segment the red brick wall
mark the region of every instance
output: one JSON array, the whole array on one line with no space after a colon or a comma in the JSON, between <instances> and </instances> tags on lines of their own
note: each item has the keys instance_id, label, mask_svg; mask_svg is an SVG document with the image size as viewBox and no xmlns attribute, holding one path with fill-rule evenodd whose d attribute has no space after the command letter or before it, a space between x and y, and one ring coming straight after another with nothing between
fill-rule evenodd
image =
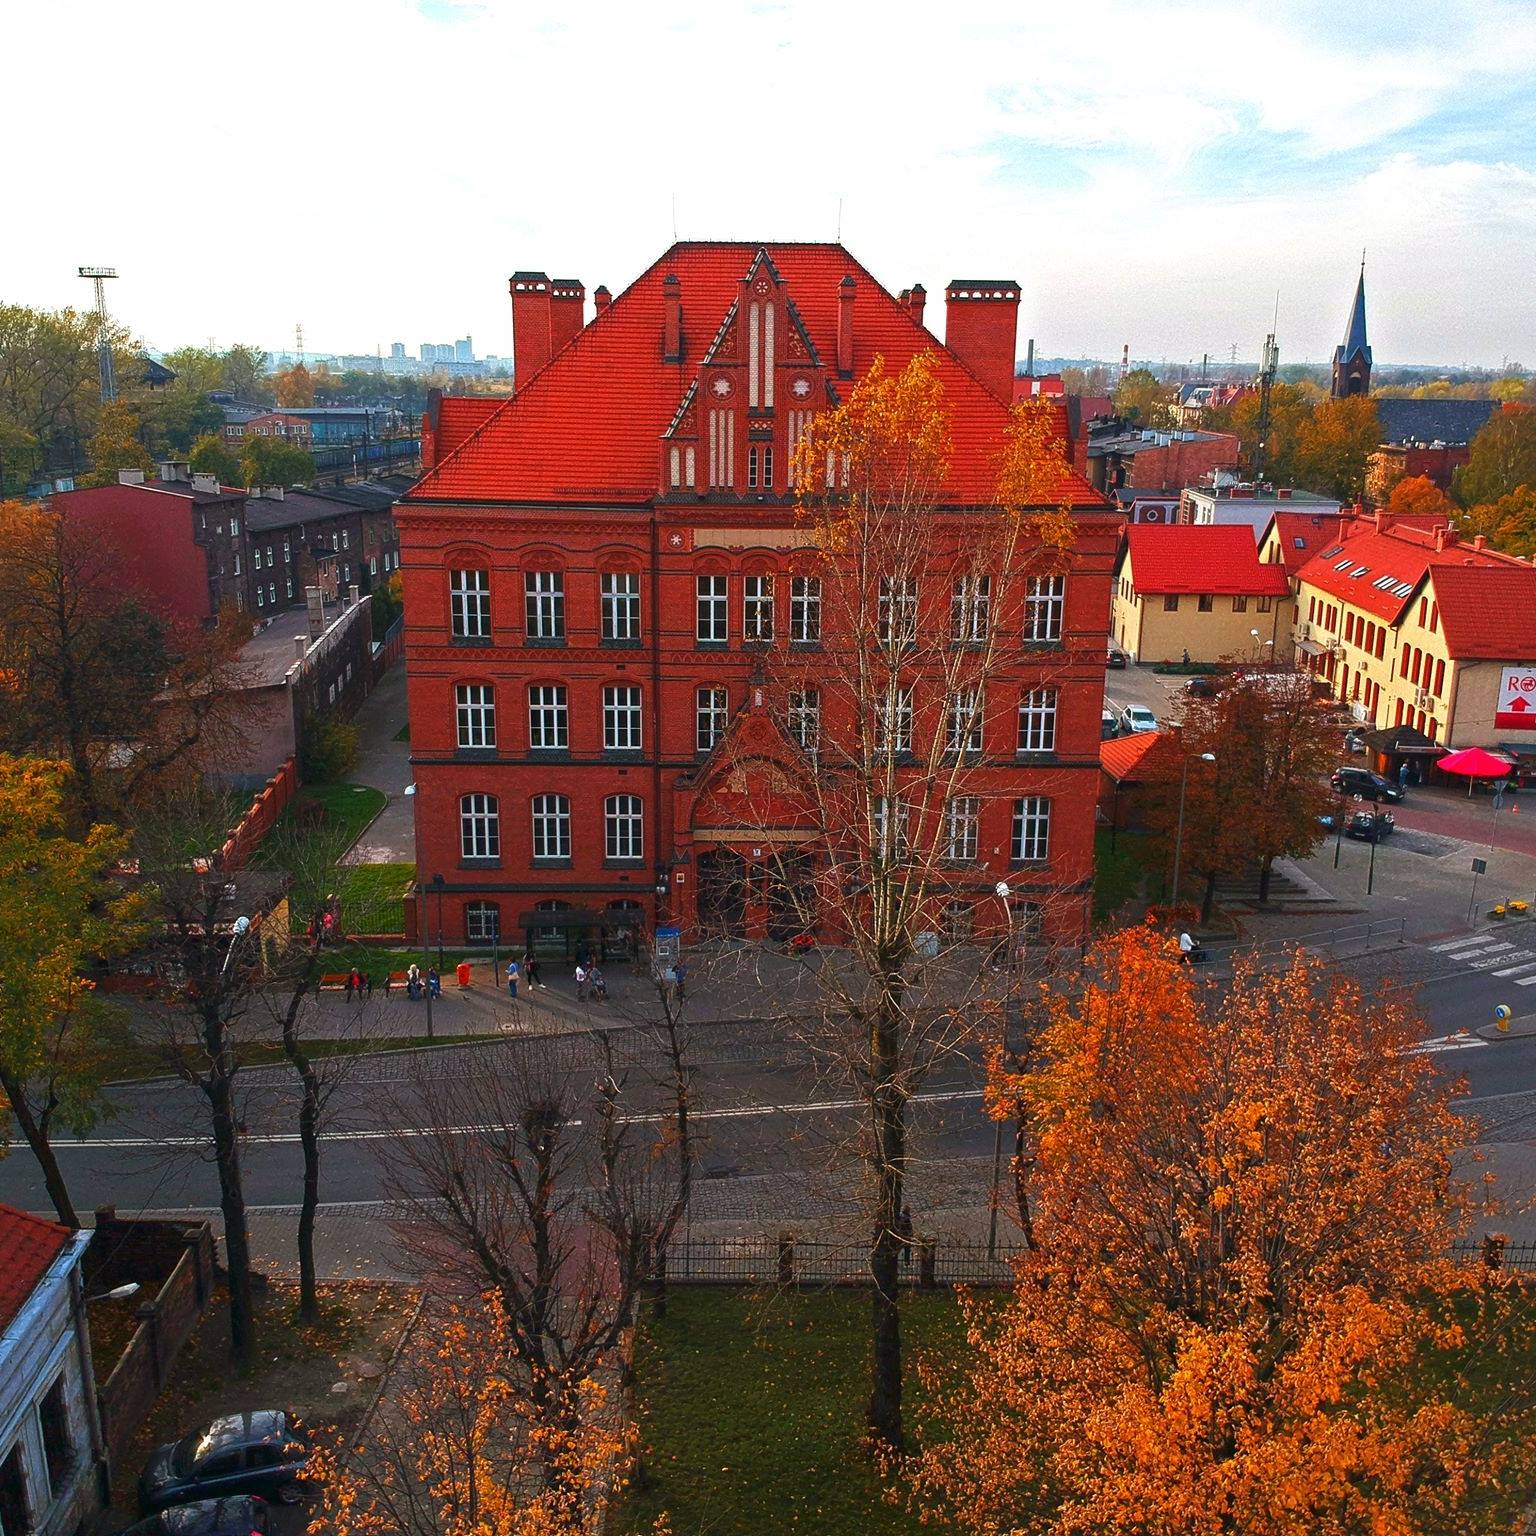
<instances>
[{"instance_id":1,"label":"red brick wall","mask_svg":"<svg viewBox=\"0 0 1536 1536\"><path fill-rule=\"evenodd\" d=\"M1164 489L1177 490L1190 486L1199 486L1214 469L1238 465L1240 455L1240 441L1234 434L1215 434L1215 440L1173 441L1165 447L1148 444L1138 449L1132 461L1128 484L1132 489Z\"/></svg>"},{"instance_id":2,"label":"red brick wall","mask_svg":"<svg viewBox=\"0 0 1536 1536\"><path fill-rule=\"evenodd\" d=\"M295 759L290 756L257 794L221 850L220 867L226 870L237 870L245 865L253 851L258 847L298 788L298 774Z\"/></svg>"}]
</instances>

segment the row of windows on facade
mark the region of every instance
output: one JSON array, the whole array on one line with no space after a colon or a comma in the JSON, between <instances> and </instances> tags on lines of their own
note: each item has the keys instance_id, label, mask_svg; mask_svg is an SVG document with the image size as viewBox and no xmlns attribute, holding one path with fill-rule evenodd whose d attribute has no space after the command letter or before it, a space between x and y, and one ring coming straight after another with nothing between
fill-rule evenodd
<instances>
[{"instance_id":1,"label":"row of windows on facade","mask_svg":"<svg viewBox=\"0 0 1536 1536\"><path fill-rule=\"evenodd\" d=\"M569 749L569 692L564 684L533 684L528 688L528 742L530 751ZM492 751L498 746L494 685L468 683L455 686L457 745L462 751ZM643 750L642 688L627 685L605 685L601 691L603 746L605 751L632 752ZM1017 704L1017 753L1050 753L1056 748L1059 691L1053 687L1041 687L1023 691ZM945 749L950 752L979 753L985 748L985 697L980 686L951 692L945 710ZM904 753L913 751L914 709L912 689L902 689L881 700L875 714L877 750ZM729 692L724 686L704 686L695 690L696 751L711 752L729 726ZM788 692L784 720L793 739L807 752L817 751L821 732L821 690L801 688Z\"/></svg>"},{"instance_id":2,"label":"row of windows on facade","mask_svg":"<svg viewBox=\"0 0 1536 1536\"><path fill-rule=\"evenodd\" d=\"M1127 602L1138 601L1138 596L1134 584L1128 576L1122 575L1119 585L1119 596ZM1207 613L1214 611L1216 598L1213 594L1197 594L1197 612ZM1231 595L1231 613L1244 613L1248 611L1249 597L1243 594ZM1165 612L1179 612L1181 604L1181 594L1169 593L1163 597L1163 607ZM1269 596L1259 596L1254 599L1256 613L1268 613L1272 610L1273 599Z\"/></svg>"},{"instance_id":3,"label":"row of windows on facade","mask_svg":"<svg viewBox=\"0 0 1536 1536\"><path fill-rule=\"evenodd\" d=\"M501 941L502 931L500 903L476 899L465 904L465 937L471 943L493 943ZM606 911L630 919L636 926L644 920L643 904L632 899L620 899L608 902ZM541 926L535 921L530 931L534 940L562 940L566 935L566 930L557 924ZM557 913L571 911L571 903L558 899L544 899L535 903L535 912Z\"/></svg>"},{"instance_id":4,"label":"row of windows on facade","mask_svg":"<svg viewBox=\"0 0 1536 1536\"><path fill-rule=\"evenodd\" d=\"M534 863L567 862L573 857L571 800L565 794L547 793L531 797L532 859ZM476 792L461 796L459 804L461 855L465 861L493 861L501 858L501 822L498 796ZM610 861L638 861L644 858L644 807L640 796L619 793L603 799L604 858ZM1049 857L1051 802L1044 796L1027 796L1012 802L1011 860L1016 863L1042 862ZM976 796L957 796L945 802L941 856L950 861L968 863L978 861L982 799ZM904 858L910 854L910 807L898 802L894 815L884 797L875 804L874 850L881 857Z\"/></svg>"},{"instance_id":5,"label":"row of windows on facade","mask_svg":"<svg viewBox=\"0 0 1536 1536\"><path fill-rule=\"evenodd\" d=\"M1413 685L1437 696L1444 694L1445 660L1434 658L1423 649L1404 642L1394 659L1390 675L1400 677ZM1388 627L1374 622L1354 612L1344 614L1343 641L1378 659L1384 659ZM1331 631L1337 631L1338 608L1313 596L1309 600L1309 620ZM1419 619L1420 627L1436 628L1438 621L1438 607L1421 597Z\"/></svg>"},{"instance_id":6,"label":"row of windows on facade","mask_svg":"<svg viewBox=\"0 0 1536 1536\"><path fill-rule=\"evenodd\" d=\"M0 1458L0 1532L5 1536L24 1536L39 1528L50 1507L66 1494L79 1460L65 1392L65 1380L62 1372L36 1403L22 1426L23 1433ZM28 1441L32 1441L32 1454L28 1454Z\"/></svg>"},{"instance_id":7,"label":"row of windows on facade","mask_svg":"<svg viewBox=\"0 0 1536 1536\"><path fill-rule=\"evenodd\" d=\"M556 570L524 572L524 634L529 640L558 641L566 639L566 598L564 572ZM600 638L606 642L635 642L641 638L640 575L633 572L605 572L600 575ZM450 572L450 631L458 639L489 640L492 634L490 572L465 569ZM991 577L965 577L953 581L950 606L950 638L956 644L984 643L992 631L993 594ZM1065 575L1053 574L1027 578L1023 639L1028 643L1052 643L1061 640L1065 599ZM920 592L917 578L882 579L877 602L877 627L881 643L911 643L916 640ZM743 576L739 634L746 643L772 643L776 632L776 577L768 573ZM696 639L705 645L729 642L729 577L721 573L696 576ZM790 577L788 638L792 644L818 644L822 636L822 583L816 576Z\"/></svg>"}]
</instances>

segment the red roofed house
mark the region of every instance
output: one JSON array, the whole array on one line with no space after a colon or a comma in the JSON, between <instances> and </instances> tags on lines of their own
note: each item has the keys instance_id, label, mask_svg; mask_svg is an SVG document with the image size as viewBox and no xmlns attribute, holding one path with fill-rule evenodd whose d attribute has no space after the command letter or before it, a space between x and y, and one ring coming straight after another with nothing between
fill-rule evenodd
<instances>
[{"instance_id":1,"label":"red roofed house","mask_svg":"<svg viewBox=\"0 0 1536 1536\"><path fill-rule=\"evenodd\" d=\"M106 1463L94 1386L81 1266L91 1233L79 1232L7 1206L0 1206L0 1528L9 1536L64 1536L81 1528L105 1503Z\"/></svg>"},{"instance_id":2,"label":"red roofed house","mask_svg":"<svg viewBox=\"0 0 1536 1536\"><path fill-rule=\"evenodd\" d=\"M1144 731L1103 741L1100 748L1101 773L1100 810L1103 822L1115 829L1140 826L1144 819L1146 786L1178 780L1182 759L1177 732Z\"/></svg>"},{"instance_id":3,"label":"red roofed house","mask_svg":"<svg viewBox=\"0 0 1536 1536\"><path fill-rule=\"evenodd\" d=\"M765 684L764 654L814 653L821 639L819 597L792 568L804 538L789 477L797 440L815 414L837 405L879 357L894 371L931 350L943 385L953 448L945 500L962 515L988 516L1012 395L1018 285L959 280L947 288L947 348L924 327L922 287L895 298L839 245L682 242L615 297L598 288L595 317L585 326L581 283L523 271L511 278L517 390L507 402L435 398L423 430L424 475L399 505L419 872L432 892L425 921L455 942L580 943L661 920L683 929L784 937L769 866L774 774L728 772L726 740L791 754L784 700ZM1074 938L1086 932L1110 568L1119 517L1065 463L1045 502L1071 507L1078 537L1065 575L1045 577L997 691L997 724L987 723L976 858L955 872L956 921L1000 927L994 884L1005 872L1023 902L1051 903L1051 925ZM1017 750L1025 703L1048 724L1026 757ZM1016 868L1020 806L1032 831Z\"/></svg>"},{"instance_id":4,"label":"red roofed house","mask_svg":"<svg viewBox=\"0 0 1536 1536\"><path fill-rule=\"evenodd\" d=\"M1463 544L1454 529L1443 525L1427 529L1376 516L1342 523L1340 538L1314 556L1297 575L1297 659L1325 681L1363 724L1380 730L1408 726L1430 744L1493 745L1500 662L1536 664L1536 571L1523 560L1487 548L1481 536Z\"/></svg>"},{"instance_id":5,"label":"red roofed house","mask_svg":"<svg viewBox=\"0 0 1536 1536\"><path fill-rule=\"evenodd\" d=\"M1134 659L1149 662L1183 659L1207 663L1238 656L1266 662L1289 649L1292 603L1290 584L1281 566L1261 564L1252 531L1246 524L1140 524L1125 527L1115 567L1111 633L1117 644Z\"/></svg>"}]
</instances>

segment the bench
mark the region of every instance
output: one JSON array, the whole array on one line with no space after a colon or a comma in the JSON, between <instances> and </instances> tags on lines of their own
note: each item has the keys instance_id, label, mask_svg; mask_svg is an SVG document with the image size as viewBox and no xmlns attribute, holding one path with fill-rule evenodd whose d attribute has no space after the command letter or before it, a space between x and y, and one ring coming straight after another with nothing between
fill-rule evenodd
<instances>
[{"instance_id":1,"label":"bench","mask_svg":"<svg viewBox=\"0 0 1536 1536\"><path fill-rule=\"evenodd\" d=\"M319 991L345 991L350 975L349 971L344 973L326 973L320 978Z\"/></svg>"}]
</instances>

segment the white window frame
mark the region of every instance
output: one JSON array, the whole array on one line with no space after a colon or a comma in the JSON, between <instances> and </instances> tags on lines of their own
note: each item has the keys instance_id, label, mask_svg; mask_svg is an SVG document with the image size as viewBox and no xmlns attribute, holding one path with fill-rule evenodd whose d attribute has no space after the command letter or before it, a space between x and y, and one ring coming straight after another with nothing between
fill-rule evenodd
<instances>
[{"instance_id":1,"label":"white window frame","mask_svg":"<svg viewBox=\"0 0 1536 1536\"><path fill-rule=\"evenodd\" d=\"M496 734L494 688L491 684L461 683L455 685L455 699L457 743L460 750L494 750L496 746Z\"/></svg>"},{"instance_id":2,"label":"white window frame","mask_svg":"<svg viewBox=\"0 0 1536 1536\"><path fill-rule=\"evenodd\" d=\"M709 573L696 576L696 640L704 644L723 644L728 642L728 603L729 577L723 574Z\"/></svg>"},{"instance_id":3,"label":"white window frame","mask_svg":"<svg viewBox=\"0 0 1536 1536\"><path fill-rule=\"evenodd\" d=\"M627 794L607 796L604 802L604 835L605 859L614 862L636 862L644 859L644 808L641 796Z\"/></svg>"},{"instance_id":4,"label":"white window frame","mask_svg":"<svg viewBox=\"0 0 1536 1536\"><path fill-rule=\"evenodd\" d=\"M643 750L642 719L642 690L637 684L603 685L602 694L603 744L605 751L635 752Z\"/></svg>"},{"instance_id":5,"label":"white window frame","mask_svg":"<svg viewBox=\"0 0 1536 1536\"><path fill-rule=\"evenodd\" d=\"M917 577L882 577L880 581L877 605L877 630L880 645L906 647L916 643L919 590Z\"/></svg>"},{"instance_id":6,"label":"white window frame","mask_svg":"<svg viewBox=\"0 0 1536 1536\"><path fill-rule=\"evenodd\" d=\"M1045 862L1049 857L1051 810L1051 801L1045 796L1027 796L1014 801L1010 844L1012 862L1016 864Z\"/></svg>"},{"instance_id":7,"label":"white window frame","mask_svg":"<svg viewBox=\"0 0 1536 1536\"><path fill-rule=\"evenodd\" d=\"M980 753L984 748L985 722L984 694L980 685L955 690L948 697L946 715L946 750L953 753Z\"/></svg>"},{"instance_id":8,"label":"white window frame","mask_svg":"<svg viewBox=\"0 0 1536 1536\"><path fill-rule=\"evenodd\" d=\"M604 571L600 578L601 640L608 642L633 642L641 639L640 578L638 573L627 571Z\"/></svg>"},{"instance_id":9,"label":"white window frame","mask_svg":"<svg viewBox=\"0 0 1536 1536\"><path fill-rule=\"evenodd\" d=\"M489 570L455 569L450 572L450 632L452 637L462 639L489 639L491 635L490 577Z\"/></svg>"},{"instance_id":10,"label":"white window frame","mask_svg":"<svg viewBox=\"0 0 1536 1536\"><path fill-rule=\"evenodd\" d=\"M562 684L531 684L528 689L529 733L529 751L554 751L567 750L569 745L568 689Z\"/></svg>"},{"instance_id":11,"label":"white window frame","mask_svg":"<svg viewBox=\"0 0 1536 1536\"><path fill-rule=\"evenodd\" d=\"M491 860L500 858L499 821L499 803L495 795L482 792L471 792L460 797L459 808L461 855L464 860Z\"/></svg>"},{"instance_id":12,"label":"white window frame","mask_svg":"<svg viewBox=\"0 0 1536 1536\"><path fill-rule=\"evenodd\" d=\"M742 633L744 642L762 644L771 643L774 637L774 591L775 579L772 574L754 573L743 577L742 616Z\"/></svg>"},{"instance_id":13,"label":"white window frame","mask_svg":"<svg viewBox=\"0 0 1536 1536\"><path fill-rule=\"evenodd\" d=\"M1059 690L1053 687L1043 687L1025 691L1019 696L1017 753L1028 754L1054 752L1056 743Z\"/></svg>"},{"instance_id":14,"label":"white window frame","mask_svg":"<svg viewBox=\"0 0 1536 1536\"><path fill-rule=\"evenodd\" d=\"M554 641L566 638L563 571L554 568L524 571L525 618L525 638L532 640Z\"/></svg>"},{"instance_id":15,"label":"white window frame","mask_svg":"<svg viewBox=\"0 0 1536 1536\"><path fill-rule=\"evenodd\" d=\"M700 753L708 753L724 734L729 724L729 692L725 686L712 685L695 688L696 750Z\"/></svg>"},{"instance_id":16,"label":"white window frame","mask_svg":"<svg viewBox=\"0 0 1536 1536\"><path fill-rule=\"evenodd\" d=\"M954 579L951 602L951 641L957 645L983 644L988 639L990 628L991 580L988 576L964 576Z\"/></svg>"},{"instance_id":17,"label":"white window frame","mask_svg":"<svg viewBox=\"0 0 1536 1536\"><path fill-rule=\"evenodd\" d=\"M550 792L533 796L530 805L532 837L532 858L535 863L547 863L571 859L571 823L569 798L563 794Z\"/></svg>"},{"instance_id":18,"label":"white window frame","mask_svg":"<svg viewBox=\"0 0 1536 1536\"><path fill-rule=\"evenodd\" d=\"M466 943L497 943L500 938L500 908L498 903L480 900L465 904L465 925Z\"/></svg>"},{"instance_id":19,"label":"white window frame","mask_svg":"<svg viewBox=\"0 0 1536 1536\"><path fill-rule=\"evenodd\" d=\"M893 690L889 689L876 703L876 730L877 750L883 753L906 754L912 752L913 720L913 694L911 688L898 688Z\"/></svg>"},{"instance_id":20,"label":"white window frame","mask_svg":"<svg viewBox=\"0 0 1536 1536\"><path fill-rule=\"evenodd\" d=\"M819 690L814 688L790 690L787 697L787 721L790 733L802 750L814 756L819 749L821 706Z\"/></svg>"},{"instance_id":21,"label":"white window frame","mask_svg":"<svg viewBox=\"0 0 1536 1536\"><path fill-rule=\"evenodd\" d=\"M1024 638L1026 642L1039 644L1059 642L1062 638L1063 626L1066 576L1059 573L1028 577L1026 588Z\"/></svg>"},{"instance_id":22,"label":"white window frame","mask_svg":"<svg viewBox=\"0 0 1536 1536\"><path fill-rule=\"evenodd\" d=\"M870 855L875 862L902 862L908 857L909 805L897 797L894 830L891 826L890 801L886 796L878 796L872 806L874 837Z\"/></svg>"},{"instance_id":23,"label":"white window frame","mask_svg":"<svg viewBox=\"0 0 1536 1536\"><path fill-rule=\"evenodd\" d=\"M945 856L950 862L973 863L978 858L981 802L979 796L953 796L945 802Z\"/></svg>"},{"instance_id":24,"label":"white window frame","mask_svg":"<svg viewBox=\"0 0 1536 1536\"><path fill-rule=\"evenodd\" d=\"M813 645L821 642L821 582L819 576L791 576L789 640L791 644Z\"/></svg>"}]
</instances>

